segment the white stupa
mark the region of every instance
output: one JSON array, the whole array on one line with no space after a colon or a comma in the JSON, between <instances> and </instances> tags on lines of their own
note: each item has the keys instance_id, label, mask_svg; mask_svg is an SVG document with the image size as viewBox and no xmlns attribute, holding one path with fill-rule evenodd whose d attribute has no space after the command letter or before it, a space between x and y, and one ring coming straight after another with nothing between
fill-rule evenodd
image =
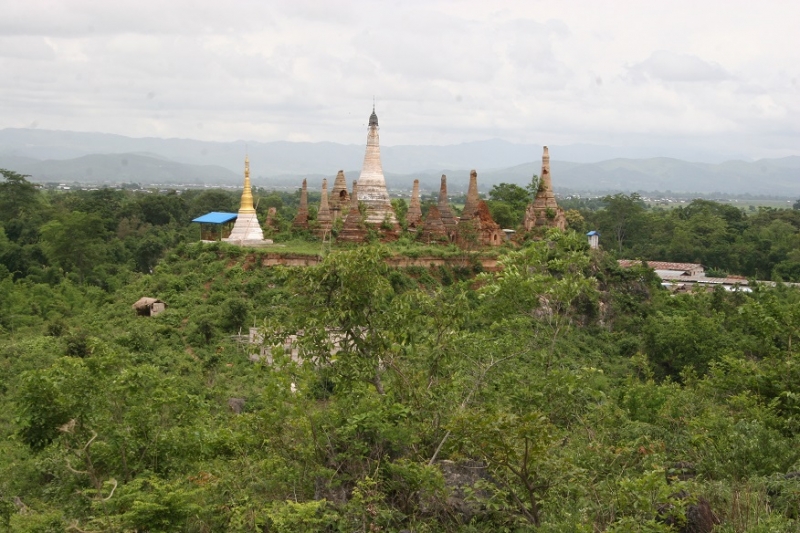
<instances>
[{"instance_id":1,"label":"white stupa","mask_svg":"<svg viewBox=\"0 0 800 533\"><path fill-rule=\"evenodd\" d=\"M359 201L366 204L366 222L370 224L379 225L387 220L393 226L397 226L397 219L391 204L386 185L381 162L378 129L378 119L373 105L373 111L369 119L369 128L364 162L358 182L358 193Z\"/></svg>"},{"instance_id":2,"label":"white stupa","mask_svg":"<svg viewBox=\"0 0 800 533\"><path fill-rule=\"evenodd\" d=\"M224 241L233 244L241 246L261 246L274 243L269 239L264 239L263 232L259 223L253 203L253 198L250 179L249 156L245 158L244 187L237 218L231 233Z\"/></svg>"}]
</instances>

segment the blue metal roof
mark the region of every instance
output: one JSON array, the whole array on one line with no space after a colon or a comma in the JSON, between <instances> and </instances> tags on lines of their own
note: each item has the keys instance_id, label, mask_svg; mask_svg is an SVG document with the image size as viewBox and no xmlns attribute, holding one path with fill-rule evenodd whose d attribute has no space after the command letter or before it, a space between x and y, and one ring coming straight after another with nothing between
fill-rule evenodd
<instances>
[{"instance_id":1,"label":"blue metal roof","mask_svg":"<svg viewBox=\"0 0 800 533\"><path fill-rule=\"evenodd\" d=\"M600 236L600 233L598 231L594 231L594 230L589 232L585 235L589 236L593 236L595 235Z\"/></svg>"},{"instance_id":2,"label":"blue metal roof","mask_svg":"<svg viewBox=\"0 0 800 533\"><path fill-rule=\"evenodd\" d=\"M217 224L222 224L230 221L236 219L238 215L236 213L216 212L211 212L192 220L192 222L204 223Z\"/></svg>"}]
</instances>

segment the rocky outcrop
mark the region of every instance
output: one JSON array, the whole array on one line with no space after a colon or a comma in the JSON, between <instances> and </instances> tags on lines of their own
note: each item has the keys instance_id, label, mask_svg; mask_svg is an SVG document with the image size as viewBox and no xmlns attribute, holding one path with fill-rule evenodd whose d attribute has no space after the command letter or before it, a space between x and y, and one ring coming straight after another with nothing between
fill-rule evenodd
<instances>
[{"instance_id":1,"label":"rocky outcrop","mask_svg":"<svg viewBox=\"0 0 800 533\"><path fill-rule=\"evenodd\" d=\"M409 208L406 215L406 221L409 229L416 229L422 221L422 215L419 188L419 180L415 178L413 185Z\"/></svg>"},{"instance_id":2,"label":"rocky outcrop","mask_svg":"<svg viewBox=\"0 0 800 533\"><path fill-rule=\"evenodd\" d=\"M486 513L484 508L478 501L482 500L488 500L490 496L489 492L484 489L479 488L481 482L491 481L487 466L481 462L465 460L457 462L444 460L437 463L442 473L447 494L445 503L447 515L455 516L461 524L469 523L476 515Z\"/></svg>"},{"instance_id":3,"label":"rocky outcrop","mask_svg":"<svg viewBox=\"0 0 800 533\"><path fill-rule=\"evenodd\" d=\"M293 221L293 227L296 229L308 229L308 209L307 186L307 180L303 179L299 207L297 213Z\"/></svg>"},{"instance_id":4,"label":"rocky outcrop","mask_svg":"<svg viewBox=\"0 0 800 533\"><path fill-rule=\"evenodd\" d=\"M538 191L536 196L533 202L527 206L524 222L525 231L530 231L536 228L543 227L554 227L565 231L567 223L564 211L558 206L553 191L550 170L550 160L548 148L543 147L542 166Z\"/></svg>"}]
</instances>

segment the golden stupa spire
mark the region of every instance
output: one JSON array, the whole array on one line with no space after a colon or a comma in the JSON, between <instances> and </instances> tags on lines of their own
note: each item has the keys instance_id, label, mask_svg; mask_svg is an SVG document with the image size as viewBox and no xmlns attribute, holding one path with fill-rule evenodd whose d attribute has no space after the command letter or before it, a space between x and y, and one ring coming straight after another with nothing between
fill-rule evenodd
<instances>
[{"instance_id":1,"label":"golden stupa spire","mask_svg":"<svg viewBox=\"0 0 800 533\"><path fill-rule=\"evenodd\" d=\"M244 182L244 188L240 206L239 213L256 213L253 204L253 197L251 187L249 161L249 156L246 155L245 161Z\"/></svg>"}]
</instances>

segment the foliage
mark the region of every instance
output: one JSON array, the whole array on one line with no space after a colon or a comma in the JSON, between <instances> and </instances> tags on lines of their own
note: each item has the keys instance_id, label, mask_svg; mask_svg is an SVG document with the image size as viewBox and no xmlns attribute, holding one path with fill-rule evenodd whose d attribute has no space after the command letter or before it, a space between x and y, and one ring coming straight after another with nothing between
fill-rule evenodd
<instances>
[{"instance_id":1,"label":"foliage","mask_svg":"<svg viewBox=\"0 0 800 533\"><path fill-rule=\"evenodd\" d=\"M269 251L244 250L224 244L198 245L187 220L204 209L228 209L237 199L228 193L146 194L111 190L50 193L34 191L15 220L3 219L0 251L0 531L560 531L674 531L697 515L696 505L707 501L725 532L796 531L800 426L799 290L792 286L755 286L751 293L721 291L670 295L648 268L619 269L614 254L651 259L701 260L711 269L794 279L800 221L791 209L751 214L700 200L667 213L646 209L635 196L608 197L604 208L571 215L612 239L613 253L589 250L583 234L552 230L522 245L492 251L501 269L478 274L473 254L453 246L427 247L410 242L332 249L322 257L320 246L288 233L283 255L302 253L315 257L315 267L264 267ZM166 300L168 308L156 317L137 317L130 306L143 295ZM279 208L290 221L296 193L260 193L262 204ZM386 261L395 253L414 259L431 257L444 264L393 269ZM258 324L254 345L235 334ZM23 176L9 181L26 190Z\"/></svg>"}]
</instances>

